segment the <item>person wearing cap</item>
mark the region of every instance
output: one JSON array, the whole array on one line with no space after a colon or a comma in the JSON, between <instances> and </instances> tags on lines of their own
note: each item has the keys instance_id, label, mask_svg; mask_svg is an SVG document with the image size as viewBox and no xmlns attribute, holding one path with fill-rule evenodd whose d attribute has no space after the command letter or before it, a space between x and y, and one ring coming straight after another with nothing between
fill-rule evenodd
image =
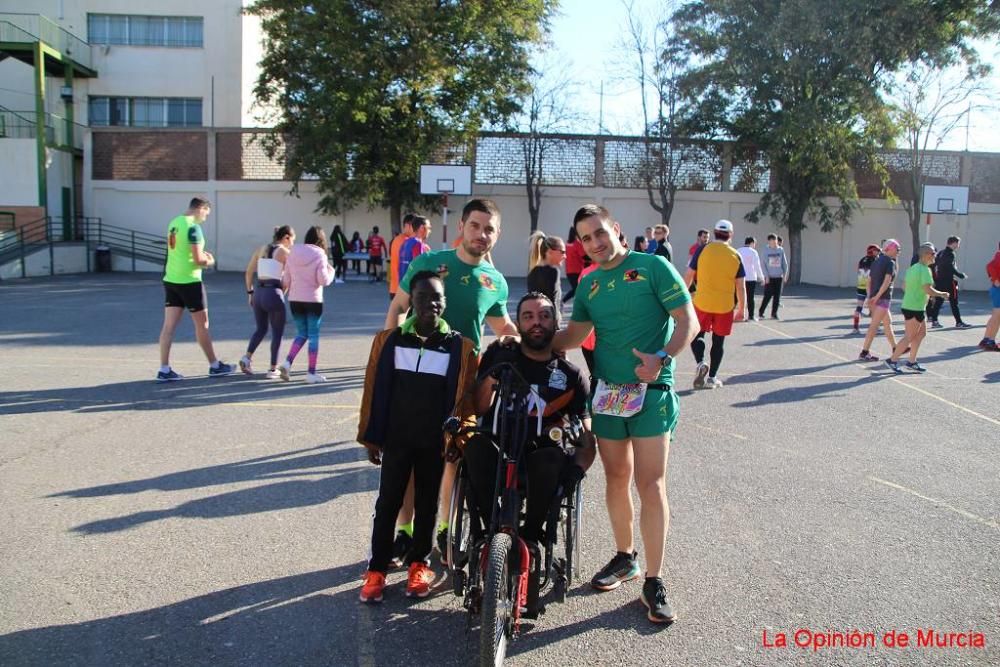
<instances>
[{"instance_id":1,"label":"person wearing cap","mask_svg":"<svg viewBox=\"0 0 1000 667\"><path fill-rule=\"evenodd\" d=\"M909 352L909 359L906 363L906 368L919 373L927 372L917 361L917 355L920 345L926 334L925 310L930 296L946 296L948 294L934 288L934 278L929 267L935 260L936 249L930 244L924 244L918 248L918 262L910 266L905 275L904 282L904 295L901 306L905 329L904 335L895 346L892 354L885 364L898 375L903 372L899 365L899 360L903 353Z\"/></svg>"},{"instance_id":2,"label":"person wearing cap","mask_svg":"<svg viewBox=\"0 0 1000 667\"><path fill-rule=\"evenodd\" d=\"M896 259L901 248L899 241L889 238L884 244L882 254L873 261L870 270L866 304L871 314L871 319L859 358L864 361L877 361L878 357L869 351L878 330L882 325L891 350L896 350L896 341L893 330L890 311L893 283L898 269Z\"/></svg>"},{"instance_id":3,"label":"person wearing cap","mask_svg":"<svg viewBox=\"0 0 1000 667\"><path fill-rule=\"evenodd\" d=\"M764 296L757 315L762 319L769 303L771 304L771 319L779 319L778 312L783 284L787 281L789 265L786 254L780 243L780 237L772 233L767 236L767 246L760 255L764 266Z\"/></svg>"},{"instance_id":4,"label":"person wearing cap","mask_svg":"<svg viewBox=\"0 0 1000 667\"><path fill-rule=\"evenodd\" d=\"M987 323L983 338L978 345L982 349L990 351L1000 351L996 339L1000 325L1000 245L993 258L986 266L987 273L990 284L989 293L992 305L992 313Z\"/></svg>"},{"instance_id":5,"label":"person wearing cap","mask_svg":"<svg viewBox=\"0 0 1000 667\"><path fill-rule=\"evenodd\" d=\"M742 320L745 307L745 272L740 254L729 245L733 232L733 224L727 220L718 220L714 228L714 240L698 249L691 258L685 277L685 283L690 286L697 278L699 288L692 298L700 329L690 345L697 364L694 389L722 387L722 383L717 376L723 358L725 338L731 334L733 320ZM710 365L704 364L705 338L706 333L712 333L712 347L710 353ZM733 308L734 292L737 300L735 312Z\"/></svg>"},{"instance_id":6,"label":"person wearing cap","mask_svg":"<svg viewBox=\"0 0 1000 667\"><path fill-rule=\"evenodd\" d=\"M860 259L858 263L856 290L856 307L853 316L853 332L860 335L860 319L868 294L869 275L872 264L880 254L880 247L876 244L868 244L865 256Z\"/></svg>"}]
</instances>

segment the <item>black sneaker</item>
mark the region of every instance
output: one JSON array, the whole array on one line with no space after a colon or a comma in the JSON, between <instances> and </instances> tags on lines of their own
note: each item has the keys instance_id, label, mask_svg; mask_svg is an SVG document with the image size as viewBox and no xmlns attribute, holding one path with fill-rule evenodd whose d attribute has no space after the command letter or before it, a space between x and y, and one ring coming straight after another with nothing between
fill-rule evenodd
<instances>
[{"instance_id":1,"label":"black sneaker","mask_svg":"<svg viewBox=\"0 0 1000 667\"><path fill-rule=\"evenodd\" d=\"M234 368L235 367L220 360L218 366L214 367L210 366L208 374L211 377L221 377L230 375L234 372Z\"/></svg>"},{"instance_id":2,"label":"black sneaker","mask_svg":"<svg viewBox=\"0 0 1000 667\"><path fill-rule=\"evenodd\" d=\"M397 531L393 546L393 558L391 564L395 567L400 567L405 561L406 554L409 550L412 543L412 537L406 533L407 532L401 529Z\"/></svg>"},{"instance_id":3,"label":"black sneaker","mask_svg":"<svg viewBox=\"0 0 1000 667\"><path fill-rule=\"evenodd\" d=\"M630 553L618 552L605 567L595 574L591 581L592 587L599 590L608 591L615 589L623 582L633 580L640 576L640 569L637 560L637 552Z\"/></svg>"},{"instance_id":4,"label":"black sneaker","mask_svg":"<svg viewBox=\"0 0 1000 667\"><path fill-rule=\"evenodd\" d=\"M654 623L670 624L676 620L676 614L666 594L665 586L662 579L657 577L647 577L643 585L640 601L648 608L647 618Z\"/></svg>"}]
</instances>

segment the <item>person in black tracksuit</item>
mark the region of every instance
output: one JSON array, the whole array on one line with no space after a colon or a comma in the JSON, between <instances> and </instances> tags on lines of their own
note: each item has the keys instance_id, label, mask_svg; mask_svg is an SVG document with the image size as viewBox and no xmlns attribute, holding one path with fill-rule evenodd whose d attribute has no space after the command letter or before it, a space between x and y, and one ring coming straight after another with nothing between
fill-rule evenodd
<instances>
[{"instance_id":1,"label":"person in black tracksuit","mask_svg":"<svg viewBox=\"0 0 1000 667\"><path fill-rule=\"evenodd\" d=\"M396 519L412 472L415 483L415 510L413 539L404 561L409 570L406 594L411 597L426 597L434 577L428 565L432 548L439 491L446 453L453 460L458 454L444 449L443 423L450 414L459 414L467 426L474 425L472 393L477 365L472 342L451 330L441 316L445 307L444 284L435 272L423 271L413 276L410 283L411 301L414 314L399 327L376 334L367 368L357 441L367 448L370 462L381 466L378 498L376 502L368 570L360 597L365 602L381 602L387 569L392 558ZM461 444L452 439L447 447L456 447Z\"/></svg>"},{"instance_id":2,"label":"person in black tracksuit","mask_svg":"<svg viewBox=\"0 0 1000 667\"><path fill-rule=\"evenodd\" d=\"M971 326L963 321L959 310L957 279L965 279L967 275L958 270L955 253L960 247L961 239L955 235L948 238L946 247L940 250L936 257L934 267L935 289L948 293L948 299L952 314L958 328L967 328ZM931 325L936 328L942 326L938 323L938 318L944 299L940 297L934 297L928 302L927 315Z\"/></svg>"}]
</instances>

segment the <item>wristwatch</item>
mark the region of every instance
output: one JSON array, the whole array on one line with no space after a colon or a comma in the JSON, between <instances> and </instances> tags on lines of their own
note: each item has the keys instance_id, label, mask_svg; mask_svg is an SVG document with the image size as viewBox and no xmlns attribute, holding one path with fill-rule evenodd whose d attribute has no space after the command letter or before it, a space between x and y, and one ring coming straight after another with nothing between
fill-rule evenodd
<instances>
[{"instance_id":1,"label":"wristwatch","mask_svg":"<svg viewBox=\"0 0 1000 667\"><path fill-rule=\"evenodd\" d=\"M672 358L665 350L661 349L654 354L660 359L662 368L668 366L672 362Z\"/></svg>"}]
</instances>

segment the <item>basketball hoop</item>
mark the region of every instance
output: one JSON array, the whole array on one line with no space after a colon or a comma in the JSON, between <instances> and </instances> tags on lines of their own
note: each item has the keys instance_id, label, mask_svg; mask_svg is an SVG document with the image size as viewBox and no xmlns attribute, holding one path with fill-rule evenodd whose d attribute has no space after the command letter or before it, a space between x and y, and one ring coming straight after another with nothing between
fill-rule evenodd
<instances>
[{"instance_id":1,"label":"basketball hoop","mask_svg":"<svg viewBox=\"0 0 1000 667\"><path fill-rule=\"evenodd\" d=\"M468 165L440 165L429 164L420 166L420 190L423 195L441 195L442 209L443 247L448 248L447 239L448 196L453 194L462 195L471 195L472 179L472 167Z\"/></svg>"}]
</instances>

